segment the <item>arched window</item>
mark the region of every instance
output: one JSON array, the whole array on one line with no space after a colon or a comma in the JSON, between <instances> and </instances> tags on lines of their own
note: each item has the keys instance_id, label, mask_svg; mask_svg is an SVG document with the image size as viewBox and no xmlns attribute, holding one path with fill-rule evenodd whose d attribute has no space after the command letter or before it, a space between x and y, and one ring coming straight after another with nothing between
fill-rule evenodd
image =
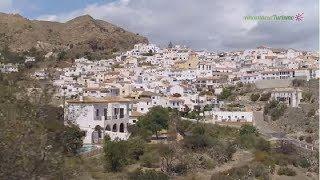
<instances>
[{"instance_id":1,"label":"arched window","mask_svg":"<svg viewBox=\"0 0 320 180\"><path fill-rule=\"evenodd\" d=\"M107 125L105 129L107 131L111 131L111 129L109 125Z\"/></svg>"},{"instance_id":2,"label":"arched window","mask_svg":"<svg viewBox=\"0 0 320 180\"><path fill-rule=\"evenodd\" d=\"M119 132L124 132L124 124L122 122L120 125Z\"/></svg>"},{"instance_id":3,"label":"arched window","mask_svg":"<svg viewBox=\"0 0 320 180\"><path fill-rule=\"evenodd\" d=\"M101 138L102 136L102 130L103 130L101 126L97 125L98 126L95 126L94 130L98 132L98 137Z\"/></svg>"},{"instance_id":4,"label":"arched window","mask_svg":"<svg viewBox=\"0 0 320 180\"><path fill-rule=\"evenodd\" d=\"M113 132L117 132L117 126L118 125L114 124L112 130Z\"/></svg>"}]
</instances>

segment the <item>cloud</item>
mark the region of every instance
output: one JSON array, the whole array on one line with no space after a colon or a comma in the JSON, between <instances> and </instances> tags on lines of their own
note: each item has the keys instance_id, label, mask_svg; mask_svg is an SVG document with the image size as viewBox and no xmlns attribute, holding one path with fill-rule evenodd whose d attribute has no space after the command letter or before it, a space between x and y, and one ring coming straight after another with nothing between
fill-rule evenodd
<instances>
[{"instance_id":1,"label":"cloud","mask_svg":"<svg viewBox=\"0 0 320 180\"><path fill-rule=\"evenodd\" d=\"M150 41L160 45L165 45L170 41L177 43L182 43L196 49L221 50L230 50L237 49L252 48L263 44L274 47L279 47L303 49L318 49L319 29L318 24L319 18L318 14L319 10L317 1L283 0L284 1L268 0L263 0L259 1L251 0L240 1L236 0L220 1L204 0L200 1L190 0L121 0L103 4L92 4L72 12L53 15L45 15L38 17L38 19L54 21L66 21L83 14L89 14L95 18L102 19L129 30L147 36ZM304 21L300 22L277 22L245 21L243 16L250 15L294 15L304 11Z\"/></svg>"}]
</instances>

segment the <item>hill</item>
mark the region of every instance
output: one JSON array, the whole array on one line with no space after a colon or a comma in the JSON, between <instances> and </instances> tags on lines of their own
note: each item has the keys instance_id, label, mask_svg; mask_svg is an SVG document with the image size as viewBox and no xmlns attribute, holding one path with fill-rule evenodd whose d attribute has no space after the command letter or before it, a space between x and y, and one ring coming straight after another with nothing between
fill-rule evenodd
<instances>
[{"instance_id":1,"label":"hill","mask_svg":"<svg viewBox=\"0 0 320 180\"><path fill-rule=\"evenodd\" d=\"M80 16L64 23L46 21L30 20L17 14L10 14L0 13L0 46L3 47L7 45L12 52L22 52L27 51L34 47L44 52L55 51L57 52L62 50L70 52L74 55L86 53L92 53L102 55L107 55L117 51L127 50L133 47L134 44L139 43L148 43L148 39L137 34L128 31L104 21L94 19L88 15Z\"/></svg>"}]
</instances>

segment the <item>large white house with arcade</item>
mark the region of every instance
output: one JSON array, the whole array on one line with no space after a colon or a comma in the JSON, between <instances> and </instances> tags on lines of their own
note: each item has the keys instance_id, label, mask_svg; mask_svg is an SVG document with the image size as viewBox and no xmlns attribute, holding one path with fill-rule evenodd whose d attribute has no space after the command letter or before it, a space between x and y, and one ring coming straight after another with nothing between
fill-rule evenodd
<instances>
[{"instance_id":1,"label":"large white house with arcade","mask_svg":"<svg viewBox=\"0 0 320 180\"><path fill-rule=\"evenodd\" d=\"M70 100L66 102L65 115L66 113L65 120L66 123L73 123L79 126L81 130L85 131L85 137L83 142L88 144L101 142L105 135L109 135L112 140L118 138L124 140L128 139L129 135L128 130L129 120L131 105L131 101L123 98L115 97L110 97L106 98L81 98L78 100Z\"/></svg>"}]
</instances>

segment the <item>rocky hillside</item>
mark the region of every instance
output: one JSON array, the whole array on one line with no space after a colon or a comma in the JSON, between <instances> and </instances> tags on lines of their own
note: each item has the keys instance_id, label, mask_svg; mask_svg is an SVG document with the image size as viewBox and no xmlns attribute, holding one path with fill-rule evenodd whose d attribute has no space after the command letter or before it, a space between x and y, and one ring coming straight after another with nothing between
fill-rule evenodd
<instances>
[{"instance_id":1,"label":"rocky hillside","mask_svg":"<svg viewBox=\"0 0 320 180\"><path fill-rule=\"evenodd\" d=\"M53 51L58 51L65 50L74 54L91 53L96 53L104 55L114 52L132 48L135 43L147 43L148 39L137 34L129 32L121 28L104 21L94 19L88 15L81 16L64 23L44 21L30 20L18 15L0 13L0 46L8 45L11 51L22 52L29 50L33 47L46 52Z\"/></svg>"}]
</instances>

